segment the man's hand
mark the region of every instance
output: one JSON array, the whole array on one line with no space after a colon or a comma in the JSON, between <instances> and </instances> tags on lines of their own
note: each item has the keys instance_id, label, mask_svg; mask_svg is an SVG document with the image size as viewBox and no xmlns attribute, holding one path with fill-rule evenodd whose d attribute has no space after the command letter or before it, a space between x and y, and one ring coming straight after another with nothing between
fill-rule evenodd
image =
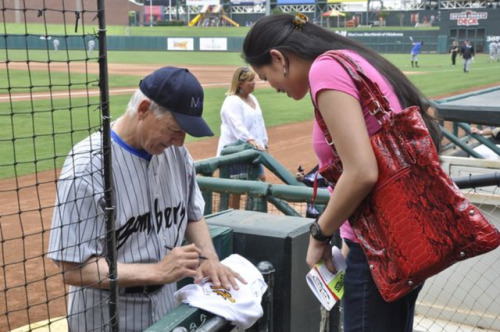
<instances>
[{"instance_id":1,"label":"man's hand","mask_svg":"<svg viewBox=\"0 0 500 332\"><path fill-rule=\"evenodd\" d=\"M193 282L197 283L201 282L204 278L208 278L217 286L222 286L228 289L233 288L238 289L236 279L245 284L247 283L240 275L221 263L215 250L205 219L188 223L186 230L186 237L191 243L195 243L200 250L199 254L201 254L208 259L198 260L199 266Z\"/></svg>"},{"instance_id":2,"label":"man's hand","mask_svg":"<svg viewBox=\"0 0 500 332\"><path fill-rule=\"evenodd\" d=\"M201 282L205 277L209 278L215 286L221 286L229 290L229 289L233 288L237 290L239 289L236 279L245 284L247 283L245 279L241 277L238 273L216 260L210 258L202 260L200 265L196 276L194 282L197 283Z\"/></svg>"},{"instance_id":3,"label":"man's hand","mask_svg":"<svg viewBox=\"0 0 500 332\"><path fill-rule=\"evenodd\" d=\"M185 277L194 277L198 274L198 270L200 263L201 250L193 244L191 244L184 246L174 247L157 265L158 272L160 276L159 284L163 284L172 283L184 278Z\"/></svg>"}]
</instances>

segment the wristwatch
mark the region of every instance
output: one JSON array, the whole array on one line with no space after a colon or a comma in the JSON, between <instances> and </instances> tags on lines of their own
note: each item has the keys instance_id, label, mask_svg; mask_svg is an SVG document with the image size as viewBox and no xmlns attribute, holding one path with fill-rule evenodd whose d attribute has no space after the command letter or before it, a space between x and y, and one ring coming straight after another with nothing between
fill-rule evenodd
<instances>
[{"instance_id":1,"label":"wristwatch","mask_svg":"<svg viewBox=\"0 0 500 332\"><path fill-rule=\"evenodd\" d=\"M310 229L310 233L312 237L318 241L324 242L329 241L330 241L333 236L334 235L329 236L325 235L322 231L319 225L317 219L315 222L311 224Z\"/></svg>"}]
</instances>

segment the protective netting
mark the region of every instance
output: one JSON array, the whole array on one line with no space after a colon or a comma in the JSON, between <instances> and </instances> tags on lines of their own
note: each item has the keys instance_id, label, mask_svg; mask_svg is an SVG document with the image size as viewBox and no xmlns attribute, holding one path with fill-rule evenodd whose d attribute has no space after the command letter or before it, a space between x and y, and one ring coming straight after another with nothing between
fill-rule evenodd
<instances>
[{"instance_id":1,"label":"protective netting","mask_svg":"<svg viewBox=\"0 0 500 332\"><path fill-rule=\"evenodd\" d=\"M63 282L64 277L54 262L46 257L57 184L58 172L72 146L87 136L99 131L102 126L99 86L97 19L99 2L51 0L47 1L0 1L0 129L0 254L0 330L6 331L30 324L35 327L37 321L53 320L42 324L55 328L66 320L57 318L65 316L67 303L68 289Z\"/></svg>"}]
</instances>

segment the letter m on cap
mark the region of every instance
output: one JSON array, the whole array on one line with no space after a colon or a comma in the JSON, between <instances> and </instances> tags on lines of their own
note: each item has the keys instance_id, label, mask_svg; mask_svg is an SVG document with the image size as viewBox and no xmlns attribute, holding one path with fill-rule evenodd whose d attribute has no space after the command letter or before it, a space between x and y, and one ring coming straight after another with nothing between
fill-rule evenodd
<instances>
[{"instance_id":1,"label":"letter m on cap","mask_svg":"<svg viewBox=\"0 0 500 332\"><path fill-rule=\"evenodd\" d=\"M202 103L201 99L200 97L196 98L197 97L192 97L191 100L191 108L200 108Z\"/></svg>"}]
</instances>

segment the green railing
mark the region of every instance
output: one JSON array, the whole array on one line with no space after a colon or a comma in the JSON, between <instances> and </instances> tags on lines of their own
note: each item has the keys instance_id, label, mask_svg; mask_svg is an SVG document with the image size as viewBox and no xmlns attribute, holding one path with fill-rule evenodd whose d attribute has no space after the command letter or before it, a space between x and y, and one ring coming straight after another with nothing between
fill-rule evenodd
<instances>
[{"instance_id":1,"label":"green railing","mask_svg":"<svg viewBox=\"0 0 500 332\"><path fill-rule=\"evenodd\" d=\"M305 216L288 203L310 203L313 196L313 188L307 187L301 182L297 180L295 176L268 153L256 150L246 143L225 148L222 152L221 156L203 160L195 163L197 173L203 176L198 176L198 183L206 201L205 214L210 214L217 211L223 211L229 208L229 194L247 195L245 210L268 212L268 202L285 215L300 216ZM261 163L269 171L275 174L284 184L274 184L258 181L258 175ZM242 164L247 165L248 173L241 177L249 180L230 179L229 168L231 164ZM317 197L315 202L320 208L328 201L329 193L325 188L318 188ZM219 201L214 203L214 193L218 193ZM219 170L219 177L212 177Z\"/></svg>"}]
</instances>

